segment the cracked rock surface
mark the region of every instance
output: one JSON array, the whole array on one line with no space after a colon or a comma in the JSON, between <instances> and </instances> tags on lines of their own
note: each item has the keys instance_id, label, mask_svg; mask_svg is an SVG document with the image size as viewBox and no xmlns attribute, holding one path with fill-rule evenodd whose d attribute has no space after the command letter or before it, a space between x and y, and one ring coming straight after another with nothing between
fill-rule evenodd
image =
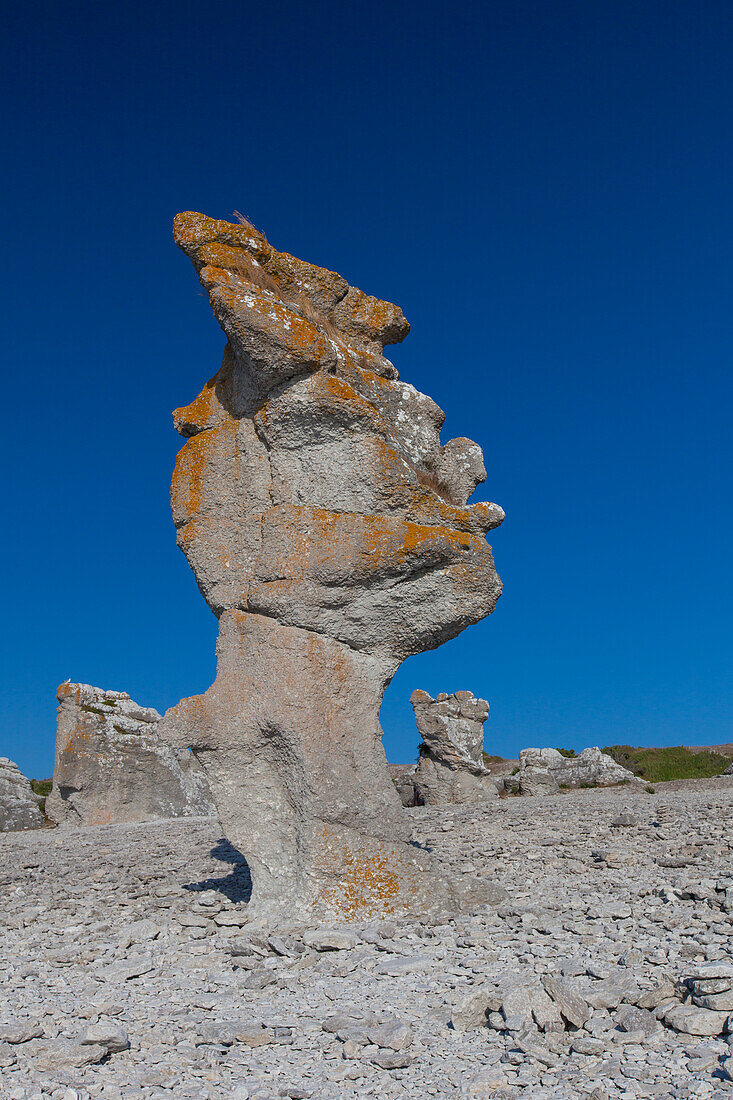
<instances>
[{"instance_id":1,"label":"cracked rock surface","mask_svg":"<svg viewBox=\"0 0 733 1100\"><path fill-rule=\"evenodd\" d=\"M32 790L30 782L20 771L14 761L0 756L0 832L40 828L46 823L39 804L39 799Z\"/></svg>"},{"instance_id":2,"label":"cracked rock surface","mask_svg":"<svg viewBox=\"0 0 733 1100\"><path fill-rule=\"evenodd\" d=\"M440 880L429 856L408 846L409 825L386 767L378 715L385 687L406 657L435 647L491 613L502 589L485 535L504 520L502 508L487 502L467 504L476 486L486 476L480 446L465 438L440 443L444 413L430 398L403 381L383 353L384 345L402 341L410 329L399 307L366 295L337 274L275 250L258 231L188 211L174 219L174 240L193 263L226 339L222 367L192 403L173 414L177 428L188 440L178 455L170 494L178 538L204 597L220 621L216 681L205 694L185 700L166 714L161 729L172 746L191 746L206 771L226 836L248 857L253 881L253 904L264 915L318 912L345 920L454 906L454 887Z\"/></svg>"},{"instance_id":3,"label":"cracked rock surface","mask_svg":"<svg viewBox=\"0 0 733 1100\"><path fill-rule=\"evenodd\" d=\"M204 773L190 751L170 747L160 739L158 732L161 716L155 709L139 706L126 692L108 691L89 685L65 682L57 689L58 709L53 786L45 806L47 817L57 825L82 824L111 824L183 816L215 816L216 812Z\"/></svg>"},{"instance_id":4,"label":"cracked rock surface","mask_svg":"<svg viewBox=\"0 0 733 1100\"><path fill-rule=\"evenodd\" d=\"M4 1100L267 1100L280 1097L344 1100L413 1098L593 1100L728 1100L733 1086L731 1031L733 872L731 827L733 778L660 785L653 796L640 789L579 790L548 797L499 799L454 810L418 808L407 811L414 837L450 875L486 879L492 903L451 919L292 924L274 929L248 909L249 877L241 855L220 838L215 822L203 819L11 833L0 835L0 872L4 927L0 945L0 1094Z\"/></svg>"},{"instance_id":5,"label":"cracked rock surface","mask_svg":"<svg viewBox=\"0 0 733 1100\"><path fill-rule=\"evenodd\" d=\"M452 694L440 693L434 699L426 692L416 688L410 698L422 742L417 767L411 777L417 804L432 806L441 804L466 803L497 796L497 787L483 763L483 726L489 714L489 705L485 700L474 697L471 691L459 691Z\"/></svg>"}]
</instances>

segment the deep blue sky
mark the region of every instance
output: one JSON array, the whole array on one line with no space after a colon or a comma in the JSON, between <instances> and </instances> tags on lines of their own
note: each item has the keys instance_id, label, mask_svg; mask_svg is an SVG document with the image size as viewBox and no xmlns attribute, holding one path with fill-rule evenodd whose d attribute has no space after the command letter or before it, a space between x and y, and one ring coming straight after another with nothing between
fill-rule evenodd
<instances>
[{"instance_id":1,"label":"deep blue sky","mask_svg":"<svg viewBox=\"0 0 733 1100\"><path fill-rule=\"evenodd\" d=\"M489 478L477 495L501 503L508 519L491 538L505 591L494 616L441 649L406 662L388 690L382 715L389 758L411 759L418 740L408 698L416 685L434 692L467 688L491 700L485 747L508 756L533 745L716 743L731 740L731 545L733 158L732 8L728 0L620 2L380 3L71 3L13 5L6 10L3 41L5 387L3 425L6 533L0 544L6 648L0 668L0 750L33 776L51 774L57 683L66 677L118 689L162 710L213 679L216 625L176 544L168 504L169 477L180 441L169 411L190 401L219 365L223 339L189 263L171 242L170 225L177 210L197 209L221 218L243 210L277 247L337 270L368 292L401 303L414 331L392 356L404 378L435 398L448 413L444 438L466 434L483 445Z\"/></svg>"}]
</instances>

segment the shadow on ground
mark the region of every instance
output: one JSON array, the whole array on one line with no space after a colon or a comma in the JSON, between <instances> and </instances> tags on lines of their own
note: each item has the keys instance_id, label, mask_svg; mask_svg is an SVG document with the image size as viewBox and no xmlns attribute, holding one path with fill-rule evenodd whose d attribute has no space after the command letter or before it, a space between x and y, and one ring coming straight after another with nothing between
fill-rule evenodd
<instances>
[{"instance_id":1,"label":"shadow on ground","mask_svg":"<svg viewBox=\"0 0 733 1100\"><path fill-rule=\"evenodd\" d=\"M215 858L221 861L232 865L232 870L227 874L220 877L213 877L197 882L184 884L183 888L195 892L207 890L216 890L233 902L249 902L252 890L252 885L249 867L243 855L236 849L225 838L221 838L217 844L211 849L210 854Z\"/></svg>"}]
</instances>

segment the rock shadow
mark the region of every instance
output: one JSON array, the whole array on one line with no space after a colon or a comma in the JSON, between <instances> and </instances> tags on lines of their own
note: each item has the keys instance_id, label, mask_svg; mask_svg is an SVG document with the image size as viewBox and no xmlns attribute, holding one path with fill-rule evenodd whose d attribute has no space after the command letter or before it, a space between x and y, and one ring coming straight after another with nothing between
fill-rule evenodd
<instances>
[{"instance_id":1,"label":"rock shadow","mask_svg":"<svg viewBox=\"0 0 733 1100\"><path fill-rule=\"evenodd\" d=\"M216 890L233 902L238 903L250 901L252 890L252 881L249 867L245 858L226 838L221 838L210 852L213 857L221 861L232 865L232 870L227 874L220 877L211 877L201 881L184 884L182 888L194 892L200 892L206 890Z\"/></svg>"}]
</instances>

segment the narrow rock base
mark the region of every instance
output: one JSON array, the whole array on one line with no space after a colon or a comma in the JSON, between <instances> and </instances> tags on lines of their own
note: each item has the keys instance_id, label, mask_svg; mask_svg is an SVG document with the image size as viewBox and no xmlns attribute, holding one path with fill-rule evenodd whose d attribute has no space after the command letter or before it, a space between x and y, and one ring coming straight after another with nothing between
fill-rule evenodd
<instances>
[{"instance_id":1,"label":"narrow rock base","mask_svg":"<svg viewBox=\"0 0 733 1100\"><path fill-rule=\"evenodd\" d=\"M328 637L244 612L228 611L221 616L216 683L203 695L189 698L167 712L159 730L172 746L191 745L207 774L226 836L247 859L252 877L252 912L272 920L288 922L312 914L344 920L441 911L458 905L453 888L439 875L429 854L408 843L410 826L386 767L378 716L383 693L393 668Z\"/></svg>"}]
</instances>

